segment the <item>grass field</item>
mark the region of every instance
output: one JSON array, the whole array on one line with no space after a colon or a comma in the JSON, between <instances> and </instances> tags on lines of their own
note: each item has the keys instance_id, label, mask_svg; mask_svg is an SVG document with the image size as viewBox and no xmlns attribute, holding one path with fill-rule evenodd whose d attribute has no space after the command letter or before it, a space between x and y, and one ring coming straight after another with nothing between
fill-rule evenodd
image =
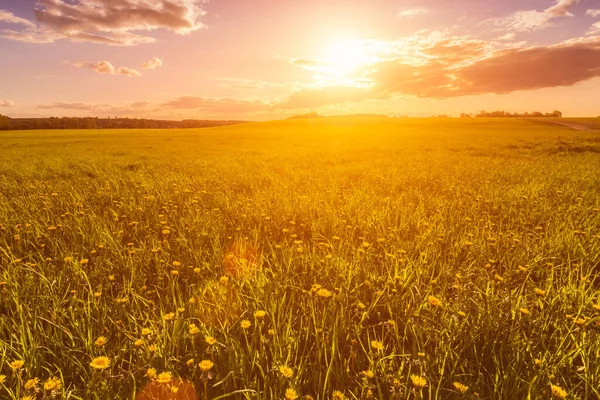
<instances>
[{"instance_id":1,"label":"grass field","mask_svg":"<svg viewBox=\"0 0 600 400\"><path fill-rule=\"evenodd\" d=\"M250 124L206 129L0 132L0 375L0 398L159 399L298 399L503 399L600 399L600 135L529 120L387 119L334 118Z\"/></svg>"}]
</instances>

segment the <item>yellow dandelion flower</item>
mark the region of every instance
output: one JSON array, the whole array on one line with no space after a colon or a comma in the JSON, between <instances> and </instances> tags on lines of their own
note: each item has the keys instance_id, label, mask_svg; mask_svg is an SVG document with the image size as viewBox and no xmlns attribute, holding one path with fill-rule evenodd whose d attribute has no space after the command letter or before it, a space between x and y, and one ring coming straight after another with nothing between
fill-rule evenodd
<instances>
[{"instance_id":1,"label":"yellow dandelion flower","mask_svg":"<svg viewBox=\"0 0 600 400\"><path fill-rule=\"evenodd\" d=\"M272 336L273 335L275 334L275 330L273 329L269 329L268 332L268 334Z\"/></svg>"},{"instance_id":2,"label":"yellow dandelion flower","mask_svg":"<svg viewBox=\"0 0 600 400\"><path fill-rule=\"evenodd\" d=\"M465 393L469 388L469 387L459 382L453 382L453 387L454 385L455 389L461 393Z\"/></svg>"},{"instance_id":3,"label":"yellow dandelion flower","mask_svg":"<svg viewBox=\"0 0 600 400\"><path fill-rule=\"evenodd\" d=\"M96 346L100 347L107 343L107 338L103 336L101 336L97 338L94 343Z\"/></svg>"},{"instance_id":4,"label":"yellow dandelion flower","mask_svg":"<svg viewBox=\"0 0 600 400\"><path fill-rule=\"evenodd\" d=\"M141 335L146 336L151 335L153 333L151 329L147 328L143 328L141 331Z\"/></svg>"},{"instance_id":5,"label":"yellow dandelion flower","mask_svg":"<svg viewBox=\"0 0 600 400\"><path fill-rule=\"evenodd\" d=\"M596 310L600 311L600 303L598 304L593 304L592 307Z\"/></svg>"},{"instance_id":6,"label":"yellow dandelion flower","mask_svg":"<svg viewBox=\"0 0 600 400\"><path fill-rule=\"evenodd\" d=\"M0 375L0 384L1 384L5 383L6 379L6 375Z\"/></svg>"},{"instance_id":7,"label":"yellow dandelion flower","mask_svg":"<svg viewBox=\"0 0 600 400\"><path fill-rule=\"evenodd\" d=\"M414 375L410 375L410 379L412 383L415 388L420 389L421 389L426 386L427 382L425 378L417 375L412 374Z\"/></svg>"},{"instance_id":8,"label":"yellow dandelion flower","mask_svg":"<svg viewBox=\"0 0 600 400\"><path fill-rule=\"evenodd\" d=\"M342 391L336 390L332 393L332 399L335 400L345 400L345 396Z\"/></svg>"},{"instance_id":9,"label":"yellow dandelion flower","mask_svg":"<svg viewBox=\"0 0 600 400\"><path fill-rule=\"evenodd\" d=\"M155 368L148 368L145 375L146 376L152 379L153 378L156 376L157 372Z\"/></svg>"},{"instance_id":10,"label":"yellow dandelion flower","mask_svg":"<svg viewBox=\"0 0 600 400\"><path fill-rule=\"evenodd\" d=\"M165 321L169 321L173 319L175 316L176 315L172 312L170 313L168 313L163 316L163 320Z\"/></svg>"},{"instance_id":11,"label":"yellow dandelion flower","mask_svg":"<svg viewBox=\"0 0 600 400\"><path fill-rule=\"evenodd\" d=\"M177 312L180 313L180 314L185 312L185 308L183 307L179 307L178 309L177 307Z\"/></svg>"},{"instance_id":12,"label":"yellow dandelion flower","mask_svg":"<svg viewBox=\"0 0 600 400\"><path fill-rule=\"evenodd\" d=\"M23 367L24 363L24 361L22 360L15 360L10 363L10 367L14 370L17 370Z\"/></svg>"},{"instance_id":13,"label":"yellow dandelion flower","mask_svg":"<svg viewBox=\"0 0 600 400\"><path fill-rule=\"evenodd\" d=\"M526 308L519 308L519 311L524 315L529 315L530 313L530 311Z\"/></svg>"},{"instance_id":14,"label":"yellow dandelion flower","mask_svg":"<svg viewBox=\"0 0 600 400\"><path fill-rule=\"evenodd\" d=\"M173 267L177 267L176 268L181 266L182 265L181 262L177 261L173 261L172 264Z\"/></svg>"},{"instance_id":15,"label":"yellow dandelion flower","mask_svg":"<svg viewBox=\"0 0 600 400\"><path fill-rule=\"evenodd\" d=\"M428 301L431 306L436 307L442 307L443 304L442 303L437 297L433 296L428 296Z\"/></svg>"},{"instance_id":16,"label":"yellow dandelion flower","mask_svg":"<svg viewBox=\"0 0 600 400\"><path fill-rule=\"evenodd\" d=\"M190 335L195 335L199 333L200 331L200 330L194 323L188 325L188 331Z\"/></svg>"},{"instance_id":17,"label":"yellow dandelion flower","mask_svg":"<svg viewBox=\"0 0 600 400\"><path fill-rule=\"evenodd\" d=\"M192 358L188 360L187 359L186 364L189 368L190 367L195 363L195 360Z\"/></svg>"},{"instance_id":18,"label":"yellow dandelion flower","mask_svg":"<svg viewBox=\"0 0 600 400\"><path fill-rule=\"evenodd\" d=\"M171 389L171 393L175 394L178 393L179 387L177 386L173 386L175 385L171 386L170 391Z\"/></svg>"},{"instance_id":19,"label":"yellow dandelion flower","mask_svg":"<svg viewBox=\"0 0 600 400\"><path fill-rule=\"evenodd\" d=\"M35 377L37 378L30 379L26 381L24 386L25 388L25 390L29 390L36 389L37 386L39 382L39 378Z\"/></svg>"},{"instance_id":20,"label":"yellow dandelion flower","mask_svg":"<svg viewBox=\"0 0 600 400\"><path fill-rule=\"evenodd\" d=\"M257 310L254 315L257 319L261 319L265 317L266 316L266 312L262 310Z\"/></svg>"},{"instance_id":21,"label":"yellow dandelion flower","mask_svg":"<svg viewBox=\"0 0 600 400\"><path fill-rule=\"evenodd\" d=\"M278 367L279 371L284 377L289 379L293 377L294 374L293 369L285 365L282 365Z\"/></svg>"},{"instance_id":22,"label":"yellow dandelion flower","mask_svg":"<svg viewBox=\"0 0 600 400\"><path fill-rule=\"evenodd\" d=\"M151 344L153 345L148 346L148 350L151 352L155 352L159 349L158 348L156 344Z\"/></svg>"},{"instance_id":23,"label":"yellow dandelion flower","mask_svg":"<svg viewBox=\"0 0 600 400\"><path fill-rule=\"evenodd\" d=\"M89 260L87 259L81 259L80 262L81 265L87 265L89 262Z\"/></svg>"},{"instance_id":24,"label":"yellow dandelion flower","mask_svg":"<svg viewBox=\"0 0 600 400\"><path fill-rule=\"evenodd\" d=\"M49 377L44 384L44 388L46 391L50 391L59 390L62 386L62 384L59 378L55 377Z\"/></svg>"},{"instance_id":25,"label":"yellow dandelion flower","mask_svg":"<svg viewBox=\"0 0 600 400\"><path fill-rule=\"evenodd\" d=\"M169 372L162 372L157 376L156 380L158 383L165 384L169 383L172 379L172 374Z\"/></svg>"},{"instance_id":26,"label":"yellow dandelion flower","mask_svg":"<svg viewBox=\"0 0 600 400\"><path fill-rule=\"evenodd\" d=\"M418 355L418 356L422 358L424 358L426 354L424 352L420 352L416 354Z\"/></svg>"},{"instance_id":27,"label":"yellow dandelion flower","mask_svg":"<svg viewBox=\"0 0 600 400\"><path fill-rule=\"evenodd\" d=\"M214 364L212 361L208 360L202 360L198 365L201 371L202 372L204 373L209 371L213 368Z\"/></svg>"},{"instance_id":28,"label":"yellow dandelion flower","mask_svg":"<svg viewBox=\"0 0 600 400\"><path fill-rule=\"evenodd\" d=\"M332 293L328 290L324 288L321 288L317 290L316 294L321 297L326 298L328 298L332 296Z\"/></svg>"},{"instance_id":29,"label":"yellow dandelion flower","mask_svg":"<svg viewBox=\"0 0 600 400\"><path fill-rule=\"evenodd\" d=\"M143 346L145 344L145 340L143 339L138 339L134 341L134 346L139 347Z\"/></svg>"},{"instance_id":30,"label":"yellow dandelion flower","mask_svg":"<svg viewBox=\"0 0 600 400\"><path fill-rule=\"evenodd\" d=\"M249 320L242 320L240 323L240 327L243 329L247 329L251 327L252 324L251 323Z\"/></svg>"},{"instance_id":31,"label":"yellow dandelion flower","mask_svg":"<svg viewBox=\"0 0 600 400\"><path fill-rule=\"evenodd\" d=\"M465 318L467 315L465 312L461 311L460 310L457 314L461 317Z\"/></svg>"},{"instance_id":32,"label":"yellow dandelion flower","mask_svg":"<svg viewBox=\"0 0 600 400\"><path fill-rule=\"evenodd\" d=\"M294 389L290 388L288 388L287 390L286 388L285 394L284 396L286 400L294 400L298 399L298 395L296 391Z\"/></svg>"},{"instance_id":33,"label":"yellow dandelion flower","mask_svg":"<svg viewBox=\"0 0 600 400\"><path fill-rule=\"evenodd\" d=\"M108 278L109 281L115 281L115 279L116 279L114 275L109 275Z\"/></svg>"},{"instance_id":34,"label":"yellow dandelion flower","mask_svg":"<svg viewBox=\"0 0 600 400\"><path fill-rule=\"evenodd\" d=\"M543 290L538 288L535 288L534 291L535 294L541 297L544 297L546 295L546 291Z\"/></svg>"},{"instance_id":35,"label":"yellow dandelion flower","mask_svg":"<svg viewBox=\"0 0 600 400\"><path fill-rule=\"evenodd\" d=\"M209 345L211 346L217 343L217 341L214 337L210 336L205 336L205 342Z\"/></svg>"},{"instance_id":36,"label":"yellow dandelion flower","mask_svg":"<svg viewBox=\"0 0 600 400\"><path fill-rule=\"evenodd\" d=\"M542 363L543 362L539 359L535 359L534 362L534 363L536 366L540 366Z\"/></svg>"},{"instance_id":37,"label":"yellow dandelion flower","mask_svg":"<svg viewBox=\"0 0 600 400\"><path fill-rule=\"evenodd\" d=\"M36 400L35 396L33 395L27 395L20 397L20 400Z\"/></svg>"},{"instance_id":38,"label":"yellow dandelion flower","mask_svg":"<svg viewBox=\"0 0 600 400\"><path fill-rule=\"evenodd\" d=\"M177 270L171 270L170 273L172 276L176 276L179 275L179 271Z\"/></svg>"},{"instance_id":39,"label":"yellow dandelion flower","mask_svg":"<svg viewBox=\"0 0 600 400\"><path fill-rule=\"evenodd\" d=\"M371 342L371 347L376 351L383 351L384 349L384 345L381 341L373 340Z\"/></svg>"},{"instance_id":40,"label":"yellow dandelion flower","mask_svg":"<svg viewBox=\"0 0 600 400\"><path fill-rule=\"evenodd\" d=\"M373 379L375 377L375 373L371 370L367 370L362 372L362 373L365 377L365 378L369 379Z\"/></svg>"},{"instance_id":41,"label":"yellow dandelion flower","mask_svg":"<svg viewBox=\"0 0 600 400\"><path fill-rule=\"evenodd\" d=\"M103 370L109 367L110 365L110 360L108 357L104 356L94 358L90 363L90 366L95 369Z\"/></svg>"},{"instance_id":42,"label":"yellow dandelion flower","mask_svg":"<svg viewBox=\"0 0 600 400\"><path fill-rule=\"evenodd\" d=\"M230 279L226 276L222 276L221 278L220 276L219 282L224 285L228 284L229 280Z\"/></svg>"},{"instance_id":43,"label":"yellow dandelion flower","mask_svg":"<svg viewBox=\"0 0 600 400\"><path fill-rule=\"evenodd\" d=\"M564 399L567 397L568 393L558 385L551 385L551 392L553 397L559 399Z\"/></svg>"}]
</instances>

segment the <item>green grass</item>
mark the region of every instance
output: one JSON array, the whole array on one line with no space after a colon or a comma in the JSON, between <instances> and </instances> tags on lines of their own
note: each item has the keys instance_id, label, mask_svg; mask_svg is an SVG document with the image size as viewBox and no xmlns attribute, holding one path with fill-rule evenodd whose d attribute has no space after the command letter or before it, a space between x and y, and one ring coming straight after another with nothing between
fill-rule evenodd
<instances>
[{"instance_id":1,"label":"green grass","mask_svg":"<svg viewBox=\"0 0 600 400\"><path fill-rule=\"evenodd\" d=\"M69 399L133 399L151 379L145 376L149 367L194 384L199 398L283 399L287 387L317 399L331 399L336 389L349 399L446 399L551 398L551 383L567 390L569 398L600 398L600 278L600 135L527 120L387 119L334 118L249 124L197 130L32 131L0 132L0 373L7 376L0 388L0 398L17 399L29 394L48 399L51 393L24 389L27 379L58 377L63 385L55 394ZM97 356L107 356L112 364L105 370L94 370L89 363ZM424 376L428 384L420 391L413 387L410 375ZM205 359L215 362L209 376L196 365ZM14 373L8 363L22 359L25 365ZM453 381L469 386L464 395L455 390ZM284 377L279 366L291 367L294 376ZM102 347L93 344L100 335L108 339ZM214 336L218 343L209 346L204 335ZM257 310L267 311L264 319L254 316ZM142 327L153 331L142 337ZM189 332L193 323L200 333Z\"/></svg>"}]
</instances>

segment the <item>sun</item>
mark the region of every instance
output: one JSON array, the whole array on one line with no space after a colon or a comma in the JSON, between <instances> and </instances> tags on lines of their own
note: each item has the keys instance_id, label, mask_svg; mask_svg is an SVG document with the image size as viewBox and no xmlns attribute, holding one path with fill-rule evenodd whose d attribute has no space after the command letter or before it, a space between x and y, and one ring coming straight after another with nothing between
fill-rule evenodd
<instances>
[{"instance_id":1,"label":"sun","mask_svg":"<svg viewBox=\"0 0 600 400\"><path fill-rule=\"evenodd\" d=\"M329 46L325 53L324 61L326 66L325 71L330 76L339 78L348 77L356 73L359 67L368 65L373 62L376 58L370 53L368 44L358 39L346 39L336 41Z\"/></svg>"}]
</instances>

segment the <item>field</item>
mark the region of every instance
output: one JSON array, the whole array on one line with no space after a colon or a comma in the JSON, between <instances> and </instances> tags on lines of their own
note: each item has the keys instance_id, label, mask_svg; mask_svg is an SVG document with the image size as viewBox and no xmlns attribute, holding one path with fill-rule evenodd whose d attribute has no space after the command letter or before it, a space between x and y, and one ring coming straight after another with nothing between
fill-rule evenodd
<instances>
[{"instance_id":1,"label":"field","mask_svg":"<svg viewBox=\"0 0 600 400\"><path fill-rule=\"evenodd\" d=\"M324 118L185 130L30 131L0 133L0 375L0 399L301 399L502 399L600 399L600 136L594 131L578 131L542 120Z\"/></svg>"}]
</instances>

